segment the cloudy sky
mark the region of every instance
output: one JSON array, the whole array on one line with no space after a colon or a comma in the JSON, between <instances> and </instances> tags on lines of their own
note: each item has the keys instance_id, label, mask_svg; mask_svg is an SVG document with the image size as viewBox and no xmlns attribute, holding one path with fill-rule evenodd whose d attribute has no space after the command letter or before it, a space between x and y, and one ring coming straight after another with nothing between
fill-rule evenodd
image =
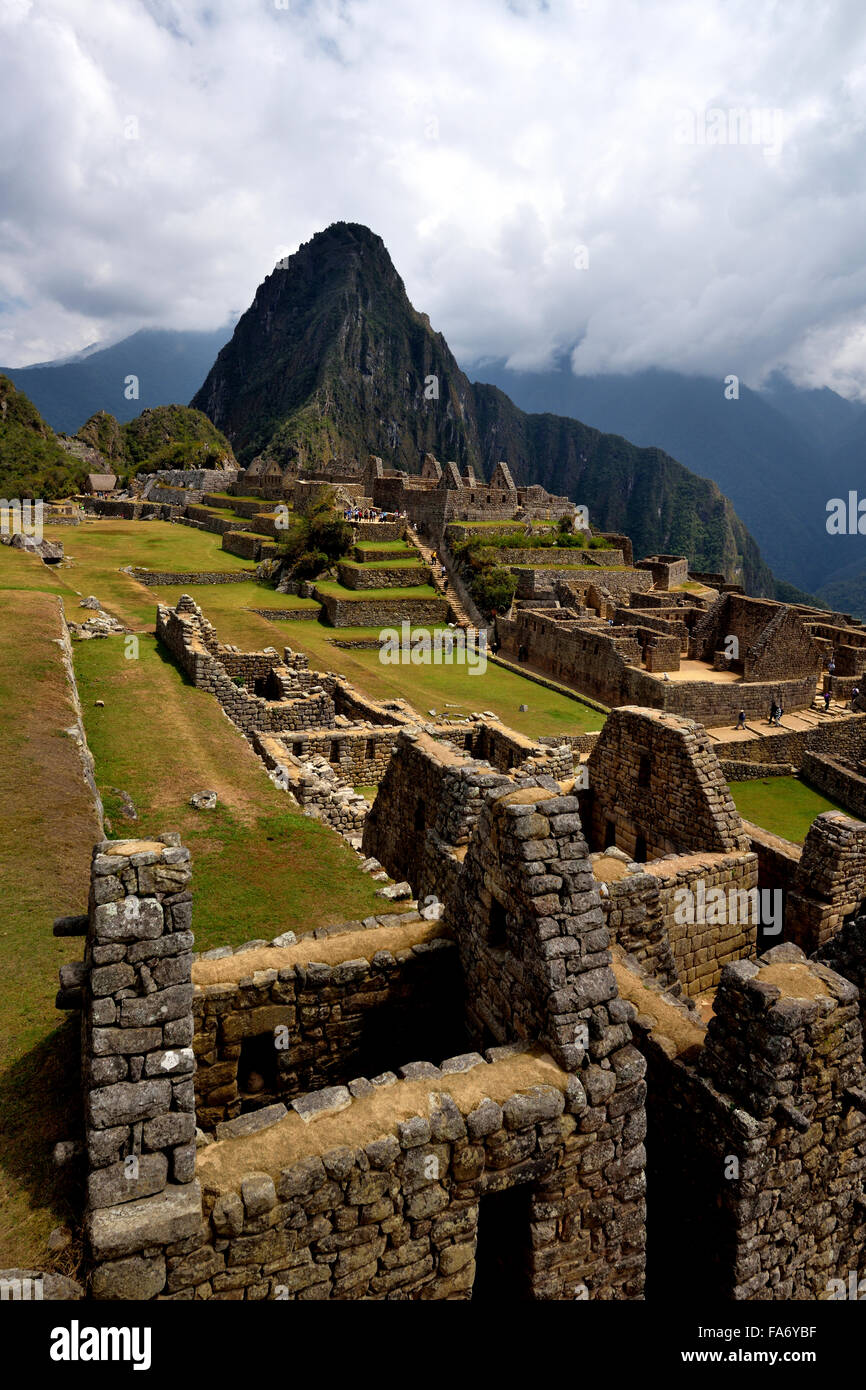
<instances>
[{"instance_id":1,"label":"cloudy sky","mask_svg":"<svg viewBox=\"0 0 866 1390\"><path fill-rule=\"evenodd\" d=\"M10 367L60 356L147 326L213 329L244 308L273 263L333 220L363 221L383 237L415 305L427 311L465 367L491 356L538 368L567 347L580 374L658 366L718 375L734 372L751 385L780 365L797 381L866 398L866 5L860 0L215 0L0 0L0 362Z\"/></svg>"}]
</instances>

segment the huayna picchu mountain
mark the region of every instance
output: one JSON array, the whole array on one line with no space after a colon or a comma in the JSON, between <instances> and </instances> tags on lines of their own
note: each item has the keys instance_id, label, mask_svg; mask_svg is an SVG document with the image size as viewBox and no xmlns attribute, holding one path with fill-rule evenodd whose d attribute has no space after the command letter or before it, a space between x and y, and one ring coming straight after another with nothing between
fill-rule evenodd
<instances>
[{"instance_id":1,"label":"huayna picchu mountain","mask_svg":"<svg viewBox=\"0 0 866 1390\"><path fill-rule=\"evenodd\" d=\"M471 382L459 367L443 336L412 306L382 239L362 225L338 222L313 237L266 277L191 404L206 414L227 437L242 465L259 455L301 468L380 455L387 466L417 472L425 451L489 476L498 461L506 460L518 485L537 483L586 505L594 526L631 534L637 554L683 553L697 570L721 571L754 594L809 600L790 585L777 585L756 544L716 484L694 474L658 448L642 448L561 415L524 413L497 387Z\"/></svg>"}]
</instances>

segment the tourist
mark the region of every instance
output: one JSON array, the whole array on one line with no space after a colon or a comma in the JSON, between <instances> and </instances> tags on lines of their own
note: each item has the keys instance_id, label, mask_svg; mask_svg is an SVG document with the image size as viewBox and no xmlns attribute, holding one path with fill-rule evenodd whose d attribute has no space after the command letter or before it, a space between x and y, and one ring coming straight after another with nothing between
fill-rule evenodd
<instances>
[{"instance_id":1,"label":"tourist","mask_svg":"<svg viewBox=\"0 0 866 1390\"><path fill-rule=\"evenodd\" d=\"M768 724L772 724L774 721L775 707L776 707L775 698L771 702L768 721Z\"/></svg>"},{"instance_id":2,"label":"tourist","mask_svg":"<svg viewBox=\"0 0 866 1390\"><path fill-rule=\"evenodd\" d=\"M825 712L829 712L830 703L831 699L831 694L828 690L823 693L824 704L825 706Z\"/></svg>"},{"instance_id":3,"label":"tourist","mask_svg":"<svg viewBox=\"0 0 866 1390\"><path fill-rule=\"evenodd\" d=\"M834 658L835 657L831 656L828 668L828 672L830 676L834 675L836 667Z\"/></svg>"},{"instance_id":4,"label":"tourist","mask_svg":"<svg viewBox=\"0 0 866 1390\"><path fill-rule=\"evenodd\" d=\"M736 729L745 729L746 725L746 714L744 709L741 709L738 715Z\"/></svg>"}]
</instances>

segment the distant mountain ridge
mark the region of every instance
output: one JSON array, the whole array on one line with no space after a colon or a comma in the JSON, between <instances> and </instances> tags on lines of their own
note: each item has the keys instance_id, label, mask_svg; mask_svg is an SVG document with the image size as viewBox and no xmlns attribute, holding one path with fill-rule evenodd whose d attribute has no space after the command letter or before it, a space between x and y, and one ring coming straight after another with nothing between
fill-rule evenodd
<instances>
[{"instance_id":1,"label":"distant mountain ridge","mask_svg":"<svg viewBox=\"0 0 866 1390\"><path fill-rule=\"evenodd\" d=\"M20 368L0 368L19 390L24 392L53 430L74 434L90 416L105 410L122 423L132 419L146 409L169 404L186 404L199 386L232 329L229 325L213 331L197 333L146 328L108 347L90 347L68 359ZM138 397L126 396L126 380L131 375L137 378Z\"/></svg>"},{"instance_id":2,"label":"distant mountain ridge","mask_svg":"<svg viewBox=\"0 0 866 1390\"><path fill-rule=\"evenodd\" d=\"M826 531L827 501L856 487L866 439L866 406L848 400L829 390L799 390L777 373L760 393L740 384L738 399L726 400L723 381L658 370L577 378L570 372L567 352L554 370L536 373L511 371L501 362L479 362L472 374L496 384L526 410L548 410L581 417L601 429L619 431L639 445L663 448L699 475L713 477L751 531L775 574L804 589L824 595L823 588L844 574L850 609L866 616L866 558L860 537L832 536ZM863 576L852 579L852 568Z\"/></svg>"}]
</instances>

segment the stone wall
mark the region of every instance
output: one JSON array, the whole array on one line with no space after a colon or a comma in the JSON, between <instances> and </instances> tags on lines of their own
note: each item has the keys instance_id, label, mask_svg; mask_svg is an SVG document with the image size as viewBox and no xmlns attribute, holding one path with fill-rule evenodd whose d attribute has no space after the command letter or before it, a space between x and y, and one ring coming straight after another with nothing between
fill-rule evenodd
<instances>
[{"instance_id":1,"label":"stone wall","mask_svg":"<svg viewBox=\"0 0 866 1390\"><path fill-rule=\"evenodd\" d=\"M625 706L612 711L589 757L589 811L593 848L604 848L613 843L640 861L691 850L726 852L748 848L741 821L705 730L693 720Z\"/></svg>"},{"instance_id":2,"label":"stone wall","mask_svg":"<svg viewBox=\"0 0 866 1390\"><path fill-rule=\"evenodd\" d=\"M634 628L557 619L554 613L534 609L515 609L513 617L496 619L504 656L540 670L609 706L637 705L692 717L707 725L734 724L741 707L749 718L766 718L771 701L779 701L785 711L810 707L814 698L814 677L806 676L785 681L742 683L720 683L711 679L692 681L663 681L649 671L641 669L642 643L637 639L642 619L636 611ZM663 664L677 662L673 643L657 652ZM648 652L652 635L647 630L642 648ZM611 616L620 609L611 603ZM606 586L614 576L605 574ZM649 665L658 664L652 656Z\"/></svg>"},{"instance_id":3,"label":"stone wall","mask_svg":"<svg viewBox=\"0 0 866 1390\"><path fill-rule=\"evenodd\" d=\"M347 785L377 786L387 770L401 726L374 725L369 727L346 729L335 727L305 730L296 737L271 737L268 741L269 748L265 759L269 766L276 765L270 760L277 757L280 745L288 753L301 760L316 756L326 759L337 776Z\"/></svg>"},{"instance_id":4,"label":"stone wall","mask_svg":"<svg viewBox=\"0 0 866 1390\"><path fill-rule=\"evenodd\" d=\"M827 755L814 752L806 752L803 757L801 774L804 781L844 807L861 820L866 820L866 776L855 768Z\"/></svg>"},{"instance_id":5,"label":"stone wall","mask_svg":"<svg viewBox=\"0 0 866 1390\"><path fill-rule=\"evenodd\" d=\"M255 578L255 571L181 572L168 572L154 571L132 566L128 571L134 579L147 586L165 586L170 587L184 585L196 586L247 583Z\"/></svg>"},{"instance_id":6,"label":"stone wall","mask_svg":"<svg viewBox=\"0 0 866 1390\"><path fill-rule=\"evenodd\" d=\"M279 660L277 653L242 653L220 646L213 629L190 596L183 595L174 611L161 604L157 609L156 634L194 685L214 695L229 718L248 736L257 731L274 732L320 727L333 724L334 704L330 694L307 673L295 672ZM267 678L265 674L273 678L273 694L278 698L268 699L252 694L242 685L235 684L232 675L247 683Z\"/></svg>"},{"instance_id":7,"label":"stone wall","mask_svg":"<svg viewBox=\"0 0 866 1390\"><path fill-rule=\"evenodd\" d=\"M397 599L350 599L331 594L326 594L316 588L313 595L323 604L329 625L336 627L360 626L365 627L398 627L402 619L407 619L415 626L433 626L445 624L448 620L449 606L445 599L403 598Z\"/></svg>"},{"instance_id":8,"label":"stone wall","mask_svg":"<svg viewBox=\"0 0 866 1390\"><path fill-rule=\"evenodd\" d=\"M759 934L758 913L758 859L755 853L689 855L685 864L676 858L660 860L646 866L648 874L657 880L661 919L677 970L677 976L687 996L694 997L717 986L724 966L735 960L755 958ZM692 901L682 897L683 890L690 892L694 900L694 921L684 921L683 903Z\"/></svg>"},{"instance_id":9,"label":"stone wall","mask_svg":"<svg viewBox=\"0 0 866 1390\"><path fill-rule=\"evenodd\" d=\"M813 822L806 837L792 887L785 904L785 938L797 943L808 955L820 950L839 931L846 919L859 912L866 895L866 825L839 812L823 812Z\"/></svg>"},{"instance_id":10,"label":"stone wall","mask_svg":"<svg viewBox=\"0 0 866 1390\"><path fill-rule=\"evenodd\" d=\"M84 500L85 512L89 514L133 520L158 520L171 521L178 520L182 514L184 507L158 503L116 499L101 499L87 496Z\"/></svg>"},{"instance_id":11,"label":"stone wall","mask_svg":"<svg viewBox=\"0 0 866 1390\"><path fill-rule=\"evenodd\" d=\"M338 566L339 581L347 588L354 590L382 588L386 589L428 584L431 576L429 567L421 563L397 565L378 568L343 560Z\"/></svg>"},{"instance_id":12,"label":"stone wall","mask_svg":"<svg viewBox=\"0 0 866 1390\"><path fill-rule=\"evenodd\" d=\"M601 877L602 905L613 942L640 964L643 970L674 996L695 997L717 985L723 966L736 959L755 957L758 934L757 910L758 860L754 853L672 855L644 866L624 864L621 877L610 874L610 863L628 858L614 849L613 854L598 852L592 856L596 875Z\"/></svg>"},{"instance_id":13,"label":"stone wall","mask_svg":"<svg viewBox=\"0 0 866 1390\"><path fill-rule=\"evenodd\" d=\"M724 969L708 1031L642 974L634 960L615 966L621 993L637 1007L636 1042L648 1063L648 1185L651 1195L647 1238L648 1300L664 1299L682 1278L682 1252L698 1229L702 1232L701 1296L713 1300L813 1300L829 1296L829 1280L858 1269L865 1231L861 1176L866 1163L866 1125L852 1093L862 1086L862 1046L852 986L837 974L807 962L795 946L774 947L757 962L740 961Z\"/></svg>"},{"instance_id":14,"label":"stone wall","mask_svg":"<svg viewBox=\"0 0 866 1390\"><path fill-rule=\"evenodd\" d=\"M363 851L379 860L395 880L408 880L419 899L432 892L444 901L458 873L460 862L481 808L483 793L491 787L510 787L508 778L464 753L439 743L427 734L403 730L364 827Z\"/></svg>"},{"instance_id":15,"label":"stone wall","mask_svg":"<svg viewBox=\"0 0 866 1390\"><path fill-rule=\"evenodd\" d=\"M537 1041L586 1093L590 1106L581 1125L583 1149L579 1185L584 1187L583 1206L574 1208L576 1222L592 1253L592 1267L583 1274L593 1297L616 1298L637 1295L643 1283L644 1179L644 1065L631 1043L631 1009L620 1001L611 965L608 933L580 822L577 799L535 784L500 793L498 789L486 795L456 887L446 904L443 920L457 938L465 983L467 1023L474 1045Z\"/></svg>"},{"instance_id":16,"label":"stone wall","mask_svg":"<svg viewBox=\"0 0 866 1390\"><path fill-rule=\"evenodd\" d=\"M866 714L858 713L828 718L815 728L805 730L767 729L768 705L757 722L763 725L762 733L739 737L725 747L736 755L736 761L774 765L790 764L798 770L802 765L806 752L822 753L845 760L859 758L861 749L866 745Z\"/></svg>"},{"instance_id":17,"label":"stone wall","mask_svg":"<svg viewBox=\"0 0 866 1390\"><path fill-rule=\"evenodd\" d=\"M424 921L416 910L330 928L326 944L307 938L286 946L266 946L199 961L193 967L197 1114L197 1125L222 1137L221 1123L239 1118L238 1132L264 1108L320 1087L350 1083L357 1075L378 1073L422 1055L439 1057L464 1044L456 948L435 922Z\"/></svg>"},{"instance_id":18,"label":"stone wall","mask_svg":"<svg viewBox=\"0 0 866 1390\"><path fill-rule=\"evenodd\" d=\"M406 533L407 527L405 520L400 520L389 522L367 521L353 521L352 525L356 540L394 541L403 539Z\"/></svg>"},{"instance_id":19,"label":"stone wall","mask_svg":"<svg viewBox=\"0 0 866 1390\"><path fill-rule=\"evenodd\" d=\"M675 588L688 581L688 558L666 555L658 555L636 561L635 568L647 570L651 573L654 587L665 591Z\"/></svg>"},{"instance_id":20,"label":"stone wall","mask_svg":"<svg viewBox=\"0 0 866 1390\"><path fill-rule=\"evenodd\" d=\"M633 1254L623 1254L618 1269L608 1268L601 1239L607 1214L602 1198L592 1201L605 1155L589 1137L590 1104L584 1090L541 1053L492 1049L488 1060L473 1054L446 1059L441 1068L422 1064L355 1089L335 1088L293 1103L293 1112L266 1131L271 1157L270 1171L263 1171L256 1137L228 1139L206 1149L199 1160L209 1222L198 1263L200 1282L185 1296L226 1298L413 1300L639 1298L641 1277ZM622 1211L617 1248L623 1252L640 1243L641 1221ZM501 1248L510 1256L504 1267L495 1260Z\"/></svg>"},{"instance_id":21,"label":"stone wall","mask_svg":"<svg viewBox=\"0 0 866 1390\"><path fill-rule=\"evenodd\" d=\"M85 1225L92 1265L92 1294L98 1298L150 1298L163 1292L167 1278L166 1246L194 1235L202 1224L200 1190L195 1178L195 1119L191 965L193 939L190 855L173 832L155 841L104 841L94 851L82 985L82 1082L84 1095L88 1214Z\"/></svg>"}]
</instances>

